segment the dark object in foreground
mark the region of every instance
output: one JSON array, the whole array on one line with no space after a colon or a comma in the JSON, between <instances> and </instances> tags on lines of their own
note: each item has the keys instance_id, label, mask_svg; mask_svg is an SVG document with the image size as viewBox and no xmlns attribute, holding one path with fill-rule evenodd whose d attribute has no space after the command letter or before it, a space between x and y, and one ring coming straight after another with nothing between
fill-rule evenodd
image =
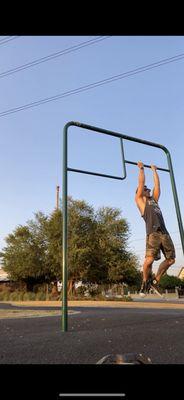
<instances>
[{"instance_id":1,"label":"dark object in foreground","mask_svg":"<svg viewBox=\"0 0 184 400\"><path fill-rule=\"evenodd\" d=\"M100 359L97 363L98 364L152 364L152 362L150 358L142 354L138 353L128 353L126 354L114 354L107 355Z\"/></svg>"},{"instance_id":2,"label":"dark object in foreground","mask_svg":"<svg viewBox=\"0 0 184 400\"><path fill-rule=\"evenodd\" d=\"M184 288L177 288L178 296L178 298L183 298L184 296Z\"/></svg>"}]
</instances>

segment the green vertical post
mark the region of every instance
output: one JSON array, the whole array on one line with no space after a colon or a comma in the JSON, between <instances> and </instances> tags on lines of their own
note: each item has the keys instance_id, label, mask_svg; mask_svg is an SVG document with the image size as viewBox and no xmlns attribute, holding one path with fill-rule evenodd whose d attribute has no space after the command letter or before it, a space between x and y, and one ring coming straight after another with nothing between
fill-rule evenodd
<instances>
[{"instance_id":1,"label":"green vertical post","mask_svg":"<svg viewBox=\"0 0 184 400\"><path fill-rule=\"evenodd\" d=\"M123 140L124 139L120 138L121 155L122 157L123 171L123 179L125 179L127 175L126 170L125 162L124 149L123 144Z\"/></svg>"},{"instance_id":2,"label":"green vertical post","mask_svg":"<svg viewBox=\"0 0 184 400\"><path fill-rule=\"evenodd\" d=\"M62 282L62 331L67 331L68 322L67 303L67 249L67 218L68 220L67 211L67 130L68 126L66 124L63 131L63 184L62 193L63 199L62 203L63 223L63 261Z\"/></svg>"},{"instance_id":3,"label":"green vertical post","mask_svg":"<svg viewBox=\"0 0 184 400\"><path fill-rule=\"evenodd\" d=\"M169 151L166 148L165 151L167 156L168 166L169 166L171 183L173 194L175 206L178 223L180 235L182 245L183 253L184 255L184 231L183 226L180 209L178 198L175 181L174 175L171 158Z\"/></svg>"}]
</instances>

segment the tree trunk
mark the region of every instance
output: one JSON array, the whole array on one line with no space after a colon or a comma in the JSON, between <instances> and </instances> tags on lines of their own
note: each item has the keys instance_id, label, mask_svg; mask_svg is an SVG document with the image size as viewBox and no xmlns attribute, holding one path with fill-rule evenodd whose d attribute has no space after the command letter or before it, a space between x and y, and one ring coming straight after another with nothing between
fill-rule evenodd
<instances>
[{"instance_id":1,"label":"tree trunk","mask_svg":"<svg viewBox=\"0 0 184 400\"><path fill-rule=\"evenodd\" d=\"M55 281L53 286L52 289L52 295L58 295L57 282L58 281Z\"/></svg>"},{"instance_id":2,"label":"tree trunk","mask_svg":"<svg viewBox=\"0 0 184 400\"><path fill-rule=\"evenodd\" d=\"M75 294L75 284L74 286L75 283L73 279L72 279L68 281L68 295L72 295Z\"/></svg>"},{"instance_id":3,"label":"tree trunk","mask_svg":"<svg viewBox=\"0 0 184 400\"><path fill-rule=\"evenodd\" d=\"M46 299L48 299L49 291L49 285L50 284L46 283Z\"/></svg>"}]
</instances>

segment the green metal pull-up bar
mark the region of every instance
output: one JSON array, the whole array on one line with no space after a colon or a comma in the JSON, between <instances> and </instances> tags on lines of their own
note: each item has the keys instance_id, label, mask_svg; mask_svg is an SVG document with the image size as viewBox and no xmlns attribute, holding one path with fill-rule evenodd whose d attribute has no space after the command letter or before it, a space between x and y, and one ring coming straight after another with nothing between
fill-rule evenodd
<instances>
[{"instance_id":1,"label":"green metal pull-up bar","mask_svg":"<svg viewBox=\"0 0 184 400\"><path fill-rule=\"evenodd\" d=\"M63 192L62 199L63 221L63 264L62 287L62 330L67 332L68 326L68 316L67 293L67 246L68 242L67 237L67 222L68 218L67 205L67 175L68 171L87 174L91 175L104 177L114 179L124 180L127 176L126 169L126 164L137 165L137 162L126 160L124 156L123 140L127 140L154 147L159 148L164 151L167 157L168 169L157 167L157 169L162 171L169 172L170 176L176 212L180 235L182 245L183 253L184 255L184 232L180 209L176 187L170 153L166 147L162 145L148 141L125 135L115 132L107 130L97 127L77 122L72 121L67 123L64 127L63 134ZM99 172L94 172L71 168L68 167L68 161L67 157L68 149L68 142L67 137L68 133L68 129L70 126L74 126L119 138L120 139L121 153L122 157L123 173L122 177L98 173ZM144 164L145 168L151 168L151 166Z\"/></svg>"}]
</instances>

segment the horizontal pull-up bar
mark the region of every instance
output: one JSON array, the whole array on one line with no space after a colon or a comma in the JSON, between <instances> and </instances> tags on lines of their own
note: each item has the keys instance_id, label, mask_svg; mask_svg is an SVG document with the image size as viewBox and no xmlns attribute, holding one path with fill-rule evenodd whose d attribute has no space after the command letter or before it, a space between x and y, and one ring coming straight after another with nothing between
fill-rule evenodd
<instances>
[{"instance_id":1,"label":"horizontal pull-up bar","mask_svg":"<svg viewBox=\"0 0 184 400\"><path fill-rule=\"evenodd\" d=\"M134 162L131 161L125 160L124 159L125 163L135 165L137 166L137 164L138 163ZM170 170L168 169L163 168L159 167L157 167L157 170L165 171L166 172L170 172ZM144 164L144 167L152 169L151 168L151 166L146 164Z\"/></svg>"},{"instance_id":2,"label":"horizontal pull-up bar","mask_svg":"<svg viewBox=\"0 0 184 400\"><path fill-rule=\"evenodd\" d=\"M72 126L81 127L79 128L85 129L96 132L101 133L122 139L127 139L125 140L132 141L138 143L143 144L162 149L166 154L170 154L169 153L168 149L164 146L160 144L133 137L122 134L112 131L89 125L74 121L71 121L66 124L64 128L64 132L66 133L69 127Z\"/></svg>"},{"instance_id":3,"label":"horizontal pull-up bar","mask_svg":"<svg viewBox=\"0 0 184 400\"><path fill-rule=\"evenodd\" d=\"M95 172L83 170L71 168L67 168L67 172L68 171L79 173L82 173L97 176L109 178L120 180L124 180L126 177L127 176L121 177L115 176L113 175L97 173ZM132 161L124 160L124 163L134 165L138 166L137 165L137 163ZM157 171L158 170L166 172L170 172L170 170L169 169L165 169L160 167L157 167ZM144 167L152 169L151 168L151 166L146 164L144 164Z\"/></svg>"},{"instance_id":4,"label":"horizontal pull-up bar","mask_svg":"<svg viewBox=\"0 0 184 400\"><path fill-rule=\"evenodd\" d=\"M70 171L74 172L87 174L92 175L104 177L109 178L117 179L118 180L122 180L126 178L124 177L119 177L111 175L97 173L89 171L82 170L71 168L67 168L68 171Z\"/></svg>"}]
</instances>

